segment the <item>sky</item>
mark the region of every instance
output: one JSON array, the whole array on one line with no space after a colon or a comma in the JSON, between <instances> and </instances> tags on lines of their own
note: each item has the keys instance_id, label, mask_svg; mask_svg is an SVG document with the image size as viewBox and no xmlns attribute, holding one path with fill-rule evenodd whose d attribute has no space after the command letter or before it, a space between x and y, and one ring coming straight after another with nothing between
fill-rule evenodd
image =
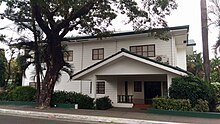
<instances>
[{"instance_id":1,"label":"sky","mask_svg":"<svg viewBox=\"0 0 220 124\"><path fill-rule=\"evenodd\" d=\"M202 52L202 46L201 31L201 27L200 0L176 0L178 4L178 6L177 10L172 11L171 15L167 17L168 26L172 27L177 26L188 25L190 26L189 31L189 39L191 39L195 40L196 44L197 45L193 48L198 52ZM212 47L217 39L218 31L218 30L212 27L210 27L209 30L209 51L211 59L214 55ZM120 24L122 22L115 20L118 22L114 22L116 31L128 31L129 28ZM1 33L8 35L10 37L18 37L15 29L7 29L5 30L0 32ZM0 28L8 25L12 25L12 22L10 22L6 20L1 21L1 23ZM8 47L0 43L0 48L6 48ZM0 10L1 13L3 11L1 10Z\"/></svg>"}]
</instances>

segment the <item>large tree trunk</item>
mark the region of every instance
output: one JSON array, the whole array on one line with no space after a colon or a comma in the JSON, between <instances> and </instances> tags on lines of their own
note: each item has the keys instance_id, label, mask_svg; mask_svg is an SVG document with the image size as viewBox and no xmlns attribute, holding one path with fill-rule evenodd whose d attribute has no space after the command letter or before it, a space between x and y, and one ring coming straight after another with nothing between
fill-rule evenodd
<instances>
[{"instance_id":1,"label":"large tree trunk","mask_svg":"<svg viewBox=\"0 0 220 124\"><path fill-rule=\"evenodd\" d=\"M48 46L45 61L46 61L47 69L44 80L43 79L42 85L42 89L40 93L40 101L39 99L40 107L42 108L46 108L50 107L51 98L53 93L55 84L59 77L59 73L62 68L64 65L63 55L61 47L61 42L58 37L54 37L52 38L51 38L49 43Z\"/></svg>"},{"instance_id":2,"label":"large tree trunk","mask_svg":"<svg viewBox=\"0 0 220 124\"><path fill-rule=\"evenodd\" d=\"M205 79L206 81L210 81L210 64L209 55L208 40L208 32L207 17L207 13L206 0L202 0L200 1L201 3L201 19L202 33L202 37L203 49L203 53L204 65Z\"/></svg>"}]
</instances>

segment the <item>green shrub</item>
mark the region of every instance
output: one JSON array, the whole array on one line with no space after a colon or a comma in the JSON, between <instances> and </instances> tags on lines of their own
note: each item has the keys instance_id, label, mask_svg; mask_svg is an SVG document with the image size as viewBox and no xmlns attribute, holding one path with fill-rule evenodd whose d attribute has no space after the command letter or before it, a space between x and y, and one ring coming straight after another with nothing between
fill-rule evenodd
<instances>
[{"instance_id":1,"label":"green shrub","mask_svg":"<svg viewBox=\"0 0 220 124\"><path fill-rule=\"evenodd\" d=\"M84 95L80 93L76 93L76 95L75 100L78 105L79 108L84 109L90 109L94 108L94 102L93 101L95 100L87 95Z\"/></svg>"},{"instance_id":2,"label":"green shrub","mask_svg":"<svg viewBox=\"0 0 220 124\"><path fill-rule=\"evenodd\" d=\"M197 103L192 110L194 111L203 112L208 112L209 110L208 102L205 100L200 99L196 101L198 102Z\"/></svg>"},{"instance_id":3,"label":"green shrub","mask_svg":"<svg viewBox=\"0 0 220 124\"><path fill-rule=\"evenodd\" d=\"M220 112L220 106L217 106L216 109L217 112Z\"/></svg>"},{"instance_id":4,"label":"green shrub","mask_svg":"<svg viewBox=\"0 0 220 124\"><path fill-rule=\"evenodd\" d=\"M36 89L32 87L28 86L19 86L17 87L10 92L10 94L12 98L13 101L26 101L30 102L35 101L36 95Z\"/></svg>"},{"instance_id":5,"label":"green shrub","mask_svg":"<svg viewBox=\"0 0 220 124\"><path fill-rule=\"evenodd\" d=\"M96 103L95 101L96 105L96 109L101 110L105 110L111 108L112 108L112 101L108 98L110 97L106 96L101 98L96 99Z\"/></svg>"},{"instance_id":6,"label":"green shrub","mask_svg":"<svg viewBox=\"0 0 220 124\"><path fill-rule=\"evenodd\" d=\"M11 98L11 94L10 96L9 92L3 91L5 92L1 92L0 95L0 101L8 101L13 100Z\"/></svg>"},{"instance_id":7,"label":"green shrub","mask_svg":"<svg viewBox=\"0 0 220 124\"><path fill-rule=\"evenodd\" d=\"M78 104L78 108L83 109L92 109L94 106L93 100L95 100L87 95L85 95L80 93L72 92L60 91L56 91L52 96L52 98L51 103L54 104L58 103L73 104Z\"/></svg>"},{"instance_id":8,"label":"green shrub","mask_svg":"<svg viewBox=\"0 0 220 124\"><path fill-rule=\"evenodd\" d=\"M214 111L216 107L217 99L217 93L214 87L214 86L209 83L205 82L198 78L194 77L177 77L179 78L174 78L172 81L171 88L170 86L169 93L170 97L176 99L189 99L193 107L197 104L197 100L200 99L202 99L208 101L209 109L212 111Z\"/></svg>"},{"instance_id":9,"label":"green shrub","mask_svg":"<svg viewBox=\"0 0 220 124\"><path fill-rule=\"evenodd\" d=\"M169 110L184 111L190 111L192 107L191 106L190 101L185 99L177 99L161 98L153 98L153 107L156 109Z\"/></svg>"}]
</instances>

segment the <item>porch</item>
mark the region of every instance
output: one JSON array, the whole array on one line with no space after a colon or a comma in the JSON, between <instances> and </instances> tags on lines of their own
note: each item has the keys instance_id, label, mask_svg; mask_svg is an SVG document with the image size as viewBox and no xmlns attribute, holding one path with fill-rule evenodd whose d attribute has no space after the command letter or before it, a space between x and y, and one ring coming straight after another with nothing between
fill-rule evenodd
<instances>
[{"instance_id":1,"label":"porch","mask_svg":"<svg viewBox=\"0 0 220 124\"><path fill-rule=\"evenodd\" d=\"M163 74L158 74L156 75L114 75L109 76L107 75L97 76L97 81L96 85L96 93L94 97L97 98L105 96L109 96L113 103L113 106L118 107L131 107L129 108L139 105L143 105L141 106L152 104L151 99L157 96L167 96L168 94L168 90L167 75ZM100 88L97 84L99 85L99 82L105 82L105 90L104 94L100 94L97 90L97 89L101 89Z\"/></svg>"}]
</instances>

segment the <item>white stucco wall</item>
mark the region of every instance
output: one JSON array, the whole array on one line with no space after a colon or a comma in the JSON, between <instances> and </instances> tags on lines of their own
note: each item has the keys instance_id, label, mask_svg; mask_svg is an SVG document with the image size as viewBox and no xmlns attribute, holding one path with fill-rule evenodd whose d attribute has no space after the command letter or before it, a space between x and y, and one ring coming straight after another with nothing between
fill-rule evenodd
<instances>
[{"instance_id":1,"label":"white stucco wall","mask_svg":"<svg viewBox=\"0 0 220 124\"><path fill-rule=\"evenodd\" d=\"M177 65L175 65L185 70L187 70L186 56L186 48L178 48L177 51L177 58L176 56L177 61Z\"/></svg>"}]
</instances>

